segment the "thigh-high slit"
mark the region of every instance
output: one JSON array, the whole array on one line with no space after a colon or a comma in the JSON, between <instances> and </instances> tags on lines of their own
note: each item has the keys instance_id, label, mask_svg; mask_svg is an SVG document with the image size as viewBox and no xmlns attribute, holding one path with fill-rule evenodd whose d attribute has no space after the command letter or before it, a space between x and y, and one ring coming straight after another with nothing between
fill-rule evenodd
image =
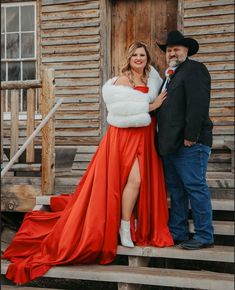
<instances>
[{"instance_id":1,"label":"thigh-high slit","mask_svg":"<svg viewBox=\"0 0 235 290\"><path fill-rule=\"evenodd\" d=\"M138 226L134 229L134 218L131 219L131 227L132 239L136 245L163 247L173 245L173 241L168 228L168 211L162 163L156 152L154 144L154 136L155 120L153 116L150 125L146 127L121 129L113 126L109 127L86 171L73 194L55 197L51 198L51 212L34 211L26 215L23 224L3 256L12 262L7 271L7 277L17 283L24 283L43 275L52 265L97 263L104 264L112 262L116 256L121 213L121 196L128 179L129 174L135 159L138 158L141 181L137 202L135 207Z\"/></svg>"}]
</instances>

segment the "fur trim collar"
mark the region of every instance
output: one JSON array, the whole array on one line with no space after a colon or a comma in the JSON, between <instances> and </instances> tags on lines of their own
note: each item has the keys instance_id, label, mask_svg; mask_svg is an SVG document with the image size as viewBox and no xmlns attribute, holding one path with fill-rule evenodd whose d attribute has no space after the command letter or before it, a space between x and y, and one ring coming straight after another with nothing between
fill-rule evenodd
<instances>
[{"instance_id":1,"label":"fur trim collar","mask_svg":"<svg viewBox=\"0 0 235 290\"><path fill-rule=\"evenodd\" d=\"M117 85L113 85L113 82L118 78L116 77L111 79L107 81L103 87L102 91L104 100L106 104L108 112L107 121L111 125L122 128L131 127L139 127L146 126L150 124L151 120L149 113L149 103L153 102L156 97L162 82L162 80L156 70L152 66L151 69L148 81L149 93L143 93L139 91L127 86Z\"/></svg>"},{"instance_id":2,"label":"fur trim collar","mask_svg":"<svg viewBox=\"0 0 235 290\"><path fill-rule=\"evenodd\" d=\"M113 88L116 92L116 90L120 90L120 95L125 88L127 93L128 90L130 93L134 91L135 92L139 92L141 98L143 98L143 95L146 95L149 101L149 103L152 103L157 96L163 81L159 74L153 66L151 66L151 68L149 76L147 83L148 89L149 87L149 92L147 93L146 94L133 89L133 88L126 86L120 86L122 85L116 86L112 84L116 81L116 79L119 77L112 77L114 78L108 80L104 85L102 91L102 93L105 94L107 88L113 86ZM106 104L106 102L105 97L104 94L103 97Z\"/></svg>"},{"instance_id":3,"label":"fur trim collar","mask_svg":"<svg viewBox=\"0 0 235 290\"><path fill-rule=\"evenodd\" d=\"M147 84L148 88L149 86L149 90L148 94L150 99L150 103L152 103L157 96L163 81L159 74L153 66L151 66L151 68Z\"/></svg>"}]
</instances>

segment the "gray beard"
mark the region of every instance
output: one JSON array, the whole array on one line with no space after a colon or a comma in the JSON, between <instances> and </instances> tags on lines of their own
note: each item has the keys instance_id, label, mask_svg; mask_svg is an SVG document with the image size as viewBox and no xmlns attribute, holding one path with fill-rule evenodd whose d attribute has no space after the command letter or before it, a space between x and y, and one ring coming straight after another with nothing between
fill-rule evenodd
<instances>
[{"instance_id":1,"label":"gray beard","mask_svg":"<svg viewBox=\"0 0 235 290\"><path fill-rule=\"evenodd\" d=\"M170 60L169 63L169 67L175 67L181 64L182 63L186 60L186 57L183 58L175 60Z\"/></svg>"}]
</instances>

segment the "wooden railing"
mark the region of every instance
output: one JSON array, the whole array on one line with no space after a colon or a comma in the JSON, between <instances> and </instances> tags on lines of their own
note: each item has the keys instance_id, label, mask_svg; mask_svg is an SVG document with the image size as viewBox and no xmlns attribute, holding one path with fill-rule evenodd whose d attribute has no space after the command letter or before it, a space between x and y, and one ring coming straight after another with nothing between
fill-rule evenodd
<instances>
[{"instance_id":1,"label":"wooden railing","mask_svg":"<svg viewBox=\"0 0 235 290\"><path fill-rule=\"evenodd\" d=\"M4 93L3 95L4 90L10 90L11 106L11 123L10 127L11 131L10 136L10 161L3 169L1 173L2 178L10 169L26 149L26 163L33 163L35 160L35 143L34 141L37 134L42 130L42 195L50 195L54 193L55 167L55 121L54 114L64 99L59 99L55 105L55 88L54 69L45 69L42 73L42 81L34 80L36 81L22 81L2 82L1 87L1 95L3 100ZM26 132L26 140L19 150L19 90L26 89L27 91L27 109ZM35 97L36 89L41 89L42 99L42 121L35 130ZM3 146L2 144L1 149L1 158L3 155ZM3 128L1 134L1 139L3 136ZM2 115L3 113L1 110L1 119L3 119ZM3 144L3 139L2 138L1 143Z\"/></svg>"},{"instance_id":2,"label":"wooden railing","mask_svg":"<svg viewBox=\"0 0 235 290\"><path fill-rule=\"evenodd\" d=\"M34 119L35 111L35 100L36 88L42 88L42 82L37 80L31 81L17 81L1 82L1 89L2 107L3 109L4 91L9 89L9 97L11 105L11 113L10 111L11 119L11 129L10 127L11 133L10 140L11 144L10 149L10 157L11 159L18 150L19 142L19 137L18 133L19 129L19 107L20 89L26 89L27 91L27 135L25 136L29 137L33 131L35 123ZM34 140L26 150L27 159L26 157L26 162L31 163L29 162L34 162ZM1 160L3 157L3 146L2 148L1 155Z\"/></svg>"}]
</instances>

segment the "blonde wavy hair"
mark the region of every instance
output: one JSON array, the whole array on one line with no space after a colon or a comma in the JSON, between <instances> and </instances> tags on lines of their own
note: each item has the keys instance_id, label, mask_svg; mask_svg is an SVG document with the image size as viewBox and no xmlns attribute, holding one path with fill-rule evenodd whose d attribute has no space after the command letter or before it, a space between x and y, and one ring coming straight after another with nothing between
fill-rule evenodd
<instances>
[{"instance_id":1,"label":"blonde wavy hair","mask_svg":"<svg viewBox=\"0 0 235 290\"><path fill-rule=\"evenodd\" d=\"M145 51L147 56L147 62L142 76L141 79L146 86L147 82L149 76L151 59L150 54L149 52L146 44L142 42L133 42L129 47L127 52L126 61L124 65L122 66L121 70L121 74L127 76L130 82L133 86L135 85L133 79L133 74L131 70L130 62L131 58L134 54L137 48L144 48Z\"/></svg>"}]
</instances>

